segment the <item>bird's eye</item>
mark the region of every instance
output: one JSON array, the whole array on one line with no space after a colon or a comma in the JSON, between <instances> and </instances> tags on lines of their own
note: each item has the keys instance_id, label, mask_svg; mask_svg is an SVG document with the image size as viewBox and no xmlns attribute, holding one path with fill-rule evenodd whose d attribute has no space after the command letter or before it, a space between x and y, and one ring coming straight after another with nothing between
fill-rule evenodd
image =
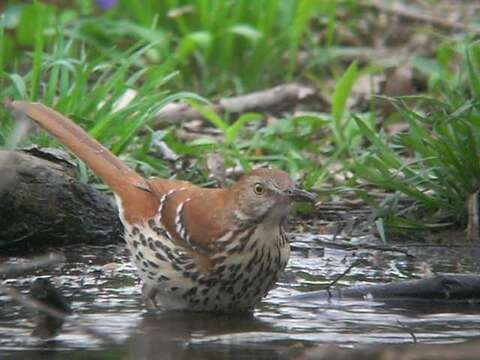
<instances>
[{"instance_id":1,"label":"bird's eye","mask_svg":"<svg viewBox=\"0 0 480 360\"><path fill-rule=\"evenodd\" d=\"M263 185L259 183L255 183L253 189L255 193L255 194L260 195L262 195L264 193L265 189Z\"/></svg>"}]
</instances>

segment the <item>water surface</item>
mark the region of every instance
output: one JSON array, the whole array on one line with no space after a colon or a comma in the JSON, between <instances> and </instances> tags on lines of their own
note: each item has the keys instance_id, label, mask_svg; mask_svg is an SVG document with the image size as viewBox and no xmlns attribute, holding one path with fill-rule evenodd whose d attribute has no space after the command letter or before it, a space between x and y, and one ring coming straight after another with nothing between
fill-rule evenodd
<instances>
[{"instance_id":1,"label":"water surface","mask_svg":"<svg viewBox=\"0 0 480 360\"><path fill-rule=\"evenodd\" d=\"M422 343L449 343L463 341L480 335L479 305L385 304L379 302L335 300L303 301L295 299L295 295L322 288L346 270L353 261L363 260L338 282L338 286L357 284L375 284L393 281L420 278L438 273L479 273L479 248L421 246L408 248L415 258L411 258L399 253L361 250L351 251L323 248L312 239L300 238L292 243L293 250L288 269L275 290L270 293L251 316L225 316L176 312L150 313L146 311L141 298L140 285L122 244L102 248L90 246L62 248L67 256L67 262L63 265L5 280L8 285L26 292L35 276L49 276L71 302L77 320L66 322L60 335L53 341L45 342L30 336L34 326L31 312L0 294L0 356L16 359L101 359L106 358L137 359L148 358L171 359L248 359L252 358L287 359L299 355L306 349L319 344L334 343L344 346L368 344L413 342L412 334ZM107 342L88 334L78 326L79 322L113 338L114 342ZM0 258L0 261L19 261L14 258Z\"/></svg>"}]
</instances>

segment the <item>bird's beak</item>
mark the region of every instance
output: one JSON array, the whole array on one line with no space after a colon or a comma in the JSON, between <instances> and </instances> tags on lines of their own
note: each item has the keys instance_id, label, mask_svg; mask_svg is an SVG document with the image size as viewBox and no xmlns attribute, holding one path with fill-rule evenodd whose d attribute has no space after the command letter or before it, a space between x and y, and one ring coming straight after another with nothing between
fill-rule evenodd
<instances>
[{"instance_id":1,"label":"bird's beak","mask_svg":"<svg viewBox=\"0 0 480 360\"><path fill-rule=\"evenodd\" d=\"M315 202L316 197L315 194L306 191L301 189L295 188L286 191L286 195L291 199L294 201L307 202Z\"/></svg>"}]
</instances>

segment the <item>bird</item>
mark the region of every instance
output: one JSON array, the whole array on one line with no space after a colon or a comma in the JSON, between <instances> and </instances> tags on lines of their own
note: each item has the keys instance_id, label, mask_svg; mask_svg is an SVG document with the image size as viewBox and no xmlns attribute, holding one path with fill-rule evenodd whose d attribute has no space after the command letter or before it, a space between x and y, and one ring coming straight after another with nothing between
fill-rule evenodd
<instances>
[{"instance_id":1,"label":"bird","mask_svg":"<svg viewBox=\"0 0 480 360\"><path fill-rule=\"evenodd\" d=\"M228 313L251 311L274 286L288 263L290 248L285 228L291 206L296 201L314 202L315 195L297 187L291 177L283 170L272 168L259 168L245 174L236 182L226 188L203 188L186 181L160 178L146 178L131 169L72 120L39 102L20 101L10 101L7 105L16 116L27 116L61 143L79 158L111 189L117 202L120 219L124 226L124 236L132 260L143 283L142 292L147 308L154 309L197 311Z\"/></svg>"}]
</instances>

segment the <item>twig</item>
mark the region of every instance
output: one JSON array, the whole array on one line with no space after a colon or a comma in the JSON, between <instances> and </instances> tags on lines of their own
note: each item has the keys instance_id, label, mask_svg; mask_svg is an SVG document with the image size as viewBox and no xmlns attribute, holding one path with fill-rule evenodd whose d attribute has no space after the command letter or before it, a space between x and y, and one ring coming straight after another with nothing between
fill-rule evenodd
<instances>
[{"instance_id":1,"label":"twig","mask_svg":"<svg viewBox=\"0 0 480 360\"><path fill-rule=\"evenodd\" d=\"M480 34L480 28L475 26L467 25L459 22L447 20L429 15L429 14L411 10L402 5L397 2L392 6L386 4L381 0L366 0L359 3L366 7L374 8L382 12L393 14L402 17L431 24L443 28L475 33L476 34Z\"/></svg>"},{"instance_id":2,"label":"twig","mask_svg":"<svg viewBox=\"0 0 480 360\"><path fill-rule=\"evenodd\" d=\"M4 285L0 283L0 292L7 294L11 298L16 301L20 304L28 308L35 310L62 321L64 321L69 317L65 313L52 308L46 305L42 302L32 298L29 296L25 296L15 289ZM107 334L99 331L89 326L80 323L79 319L70 319L72 320L76 320L76 324L82 331L91 336L97 339L102 340L106 342L115 342L114 338Z\"/></svg>"},{"instance_id":3,"label":"twig","mask_svg":"<svg viewBox=\"0 0 480 360\"><path fill-rule=\"evenodd\" d=\"M412 329L408 326L404 324L399 320L397 320L397 322L401 327L403 329L412 337L413 343L418 343L417 338Z\"/></svg>"},{"instance_id":4,"label":"twig","mask_svg":"<svg viewBox=\"0 0 480 360\"><path fill-rule=\"evenodd\" d=\"M337 238L337 237L341 232L344 228L345 227L345 223L343 223L337 222L336 224L332 238L332 242L335 242Z\"/></svg>"},{"instance_id":5,"label":"twig","mask_svg":"<svg viewBox=\"0 0 480 360\"><path fill-rule=\"evenodd\" d=\"M58 254L52 253L50 254L36 257L32 259L28 260L28 262L11 264L4 265L0 266L0 274L5 275L9 275L23 272L38 268L61 263L65 261L65 256L62 254Z\"/></svg>"},{"instance_id":6,"label":"twig","mask_svg":"<svg viewBox=\"0 0 480 360\"><path fill-rule=\"evenodd\" d=\"M332 295L330 291L330 288L333 286L344 277L357 265L358 261L353 261L349 266L344 272L339 275L331 282L326 286L324 290L326 290L328 294L329 299L332 298Z\"/></svg>"}]
</instances>

